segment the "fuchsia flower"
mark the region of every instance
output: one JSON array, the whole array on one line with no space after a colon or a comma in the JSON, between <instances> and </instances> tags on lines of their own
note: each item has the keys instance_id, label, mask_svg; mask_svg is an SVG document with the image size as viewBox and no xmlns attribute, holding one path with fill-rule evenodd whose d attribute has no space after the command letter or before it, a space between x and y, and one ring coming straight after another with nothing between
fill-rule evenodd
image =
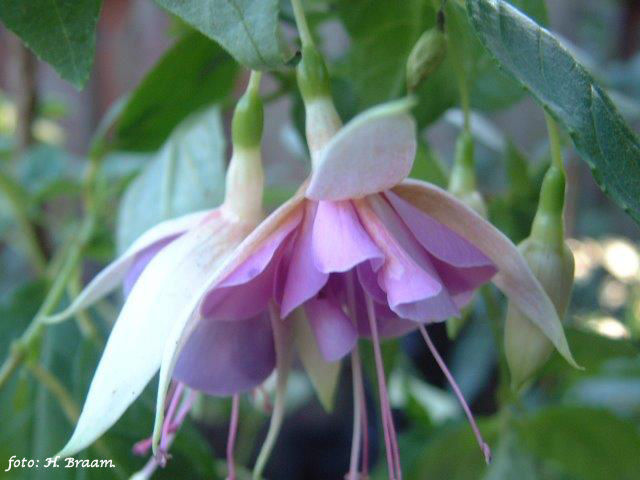
<instances>
[{"instance_id":1,"label":"fuchsia flower","mask_svg":"<svg viewBox=\"0 0 640 480\"><path fill-rule=\"evenodd\" d=\"M412 165L416 147L415 124L408 111L411 104L407 101L392 102L363 112L342 128L330 99L324 97L307 102L307 132L313 166L312 175L295 196L266 219L236 250L210 283L198 308L199 315L184 316L184 329L175 328L161 367L160 396L186 348L192 351L212 323L227 318L246 319L265 311L271 303L277 305L283 319L300 306L308 318L319 348L327 363L338 360L353 350L359 336L371 336L376 347L380 337L398 336L419 327L432 348L423 324L442 321L457 314L470 300L475 289L491 279L543 332L566 358L574 364L554 307L514 245L493 226L447 192L424 182L405 179ZM393 424L390 415L379 350L376 348L386 442L390 455L390 478L401 477ZM481 442L487 456L489 448Z\"/></svg>"},{"instance_id":2,"label":"fuchsia flower","mask_svg":"<svg viewBox=\"0 0 640 480\"><path fill-rule=\"evenodd\" d=\"M226 197L222 205L216 209L190 214L158 224L146 232L119 258L97 275L65 311L49 319L50 323L60 321L87 307L122 284L126 295L126 300L112 331L91 384L85 404L72 437L61 452L61 456L71 455L88 446L114 424L157 372L170 334L175 324L187 321L184 317L193 315L217 270L229 255L258 224L262 218L263 175L259 145L262 128L262 105L258 94L256 76L252 76L250 87L236 109L233 126L234 150L227 173ZM229 396L248 391L260 384L270 375L275 365L274 341L269 317L263 310L229 322L224 309L212 311L210 321L201 318L200 335L182 351L172 375L174 385L170 401L160 406L167 418L160 427L160 463L164 463L164 454L194 400L190 389L217 396ZM138 443L133 450L144 454L151 441ZM148 467L150 474L158 462L151 462Z\"/></svg>"}]
</instances>

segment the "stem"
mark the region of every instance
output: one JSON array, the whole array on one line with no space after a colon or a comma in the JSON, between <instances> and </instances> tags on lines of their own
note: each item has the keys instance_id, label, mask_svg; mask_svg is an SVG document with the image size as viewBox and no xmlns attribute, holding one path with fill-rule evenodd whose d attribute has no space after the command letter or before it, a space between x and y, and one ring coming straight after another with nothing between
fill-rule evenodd
<instances>
[{"instance_id":1,"label":"stem","mask_svg":"<svg viewBox=\"0 0 640 480\"><path fill-rule=\"evenodd\" d=\"M40 308L22 336L12 343L9 356L0 368L0 390L6 383L10 377L25 359L29 351L40 337L44 328L43 318L51 314L61 299L71 274L81 259L82 253L92 234L95 224L93 216L86 217L74 242L71 246L65 260Z\"/></svg>"},{"instance_id":2,"label":"stem","mask_svg":"<svg viewBox=\"0 0 640 480\"><path fill-rule=\"evenodd\" d=\"M260 85L261 78L262 76L262 72L256 70L252 70L250 75L249 82L247 88L247 90L252 90L258 93Z\"/></svg>"},{"instance_id":3,"label":"stem","mask_svg":"<svg viewBox=\"0 0 640 480\"><path fill-rule=\"evenodd\" d=\"M301 0L291 0L292 5L295 19L301 40L303 46L310 46L314 45L310 30L307 22L301 2Z\"/></svg>"},{"instance_id":4,"label":"stem","mask_svg":"<svg viewBox=\"0 0 640 480\"><path fill-rule=\"evenodd\" d=\"M37 64L36 59L32 52L21 42L19 38L12 36L12 40L10 43L10 51L15 64L13 88L15 95L17 114L15 133L16 139L15 156L19 157L33 142L32 126L36 116L37 102L38 95L36 81L36 76Z\"/></svg>"},{"instance_id":5,"label":"stem","mask_svg":"<svg viewBox=\"0 0 640 480\"><path fill-rule=\"evenodd\" d=\"M562 155L562 149L558 127L554 119L545 110L545 118L549 137L552 165L559 169L560 171L564 172L564 165Z\"/></svg>"},{"instance_id":6,"label":"stem","mask_svg":"<svg viewBox=\"0 0 640 480\"><path fill-rule=\"evenodd\" d=\"M45 387L58 402L68 420L72 423L76 423L79 417L79 409L68 391L56 377L38 363L33 362L29 362L28 367L33 376Z\"/></svg>"},{"instance_id":7,"label":"stem","mask_svg":"<svg viewBox=\"0 0 640 480\"><path fill-rule=\"evenodd\" d=\"M14 182L11 178L0 172L0 190L7 200L8 205L11 209L16 222L25 243L24 248L26 254L34 269L41 275L46 273L47 261L34 228L28 216L26 209L26 203L20 190L22 188Z\"/></svg>"},{"instance_id":8,"label":"stem","mask_svg":"<svg viewBox=\"0 0 640 480\"><path fill-rule=\"evenodd\" d=\"M290 331L284 324L275 305L271 304L269 309L270 313L276 351L276 372L277 376L276 385L276 392L272 414L268 432L259 454L251 477L255 480L260 479L274 446L277 438L284 418L286 398L286 390L289 372L291 366L292 354L292 345Z\"/></svg>"},{"instance_id":9,"label":"stem","mask_svg":"<svg viewBox=\"0 0 640 480\"><path fill-rule=\"evenodd\" d=\"M89 339L92 343L98 347L102 347L103 343L100 335L92 320L85 310L77 312L75 316L78 327L84 338ZM68 293L71 298L78 296L81 290L80 273L80 269L76 268L68 283L67 289Z\"/></svg>"}]
</instances>

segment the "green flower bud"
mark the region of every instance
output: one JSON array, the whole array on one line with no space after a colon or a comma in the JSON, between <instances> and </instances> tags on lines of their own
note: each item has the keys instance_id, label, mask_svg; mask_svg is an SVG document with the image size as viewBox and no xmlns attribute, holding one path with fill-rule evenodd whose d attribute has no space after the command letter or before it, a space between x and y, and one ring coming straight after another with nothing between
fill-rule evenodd
<instances>
[{"instance_id":1,"label":"green flower bud","mask_svg":"<svg viewBox=\"0 0 640 480\"><path fill-rule=\"evenodd\" d=\"M303 45L302 50L302 57L296 68L298 86L305 103L309 103L319 97L330 97L330 85L329 74L323 58L314 45Z\"/></svg>"},{"instance_id":2,"label":"green flower bud","mask_svg":"<svg viewBox=\"0 0 640 480\"><path fill-rule=\"evenodd\" d=\"M538 209L533 223L530 237L523 241L518 247L526 261L553 303L560 318L564 317L570 299L574 276L574 261L572 253L564 241L562 212L564 200L564 173L553 165L547 173L543 182ZM519 389L547 361L554 347L547 337L525 316L514 305L508 304L504 337L506 358L511 374L512 388Z\"/></svg>"},{"instance_id":3,"label":"green flower bud","mask_svg":"<svg viewBox=\"0 0 640 480\"><path fill-rule=\"evenodd\" d=\"M424 32L415 44L409 55L406 66L406 74L407 88L410 92L414 90L430 75L436 71L446 56L447 44L446 36L444 32L438 28L434 27Z\"/></svg>"},{"instance_id":4,"label":"green flower bud","mask_svg":"<svg viewBox=\"0 0 640 480\"><path fill-rule=\"evenodd\" d=\"M472 135L466 131L461 133L457 140L454 159L454 165L451 173L448 190L462 202L485 218L487 218L487 207L482 197L476 188L476 176L474 160L474 149Z\"/></svg>"},{"instance_id":5,"label":"green flower bud","mask_svg":"<svg viewBox=\"0 0 640 480\"><path fill-rule=\"evenodd\" d=\"M257 87L253 88L249 87L237 103L233 116L232 123L232 139L234 146L238 146L247 148L256 147L260 145L263 129L263 103Z\"/></svg>"}]
</instances>

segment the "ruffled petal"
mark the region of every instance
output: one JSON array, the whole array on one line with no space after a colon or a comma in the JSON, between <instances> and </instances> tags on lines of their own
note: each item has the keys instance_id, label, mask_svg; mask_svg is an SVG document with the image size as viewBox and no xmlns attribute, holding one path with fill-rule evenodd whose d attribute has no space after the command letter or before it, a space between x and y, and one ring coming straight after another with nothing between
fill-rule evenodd
<instances>
[{"instance_id":1,"label":"ruffled petal","mask_svg":"<svg viewBox=\"0 0 640 480\"><path fill-rule=\"evenodd\" d=\"M472 238L475 246L494 263L498 271L493 281L532 322L538 326L571 365L577 366L570 351L560 320L554 307L546 293L532 273L524 259L510 240L492 225L445 191L428 183L412 180L406 180L392 190L395 194L463 237Z\"/></svg>"},{"instance_id":2,"label":"ruffled petal","mask_svg":"<svg viewBox=\"0 0 640 480\"><path fill-rule=\"evenodd\" d=\"M322 355L327 362L334 362L341 359L351 351L355 344L358 336L357 331L353 323L345 314L337 302L329 298L318 299L314 298L305 303L304 308L310 323L320 351Z\"/></svg>"},{"instance_id":3,"label":"ruffled petal","mask_svg":"<svg viewBox=\"0 0 640 480\"><path fill-rule=\"evenodd\" d=\"M162 222L148 230L143 234L116 260L103 269L83 290L65 310L53 316L47 318L47 323L55 323L66 319L89 306L116 288L122 281L141 255L148 251L153 251L155 246L164 246L188 230L196 226L209 216L215 216L219 214L217 209L188 214L171 220Z\"/></svg>"},{"instance_id":4,"label":"ruffled petal","mask_svg":"<svg viewBox=\"0 0 640 480\"><path fill-rule=\"evenodd\" d=\"M389 307L401 317L420 322L444 320L449 317L458 315L459 311L451 298L425 250L415 239L399 217L382 196L372 195L356 204L358 212L368 232L385 255L385 262L378 272L378 283L386 293Z\"/></svg>"},{"instance_id":5,"label":"ruffled petal","mask_svg":"<svg viewBox=\"0 0 640 480\"><path fill-rule=\"evenodd\" d=\"M495 268L491 260L470 242L424 212L418 209L391 191L384 194L387 199L409 228L415 237L430 254L452 266L464 268L479 267L488 267Z\"/></svg>"},{"instance_id":6,"label":"ruffled petal","mask_svg":"<svg viewBox=\"0 0 640 480\"><path fill-rule=\"evenodd\" d=\"M211 395L225 396L248 391L260 384L270 375L275 365L275 352L272 331L269 316L264 313L252 319L230 322L207 319L201 321L181 352L174 370L174 378L195 389Z\"/></svg>"},{"instance_id":7,"label":"ruffled petal","mask_svg":"<svg viewBox=\"0 0 640 480\"><path fill-rule=\"evenodd\" d=\"M342 200L359 198L391 188L408 176L412 166L416 150L416 127L414 119L408 112L413 105L410 100L404 99L377 106L358 115L340 130L320 152L306 194L308 198L316 200Z\"/></svg>"},{"instance_id":8,"label":"ruffled petal","mask_svg":"<svg viewBox=\"0 0 640 480\"><path fill-rule=\"evenodd\" d=\"M251 318L267 308L267 304L274 294L276 271L281 256L289 238L295 233L294 231L301 221L301 215L290 218L263 241L256 251L243 262L236 269L214 288L205 295L200 308L200 313L203 317L221 320L241 320Z\"/></svg>"},{"instance_id":9,"label":"ruffled petal","mask_svg":"<svg viewBox=\"0 0 640 480\"><path fill-rule=\"evenodd\" d=\"M388 307L386 301L380 302L373 298L373 302L379 336L382 338L393 338L400 337L417 328L416 322L401 318ZM369 338L371 337L371 333L365 297L364 295L368 293L361 283L356 282L355 289L355 318L359 336Z\"/></svg>"},{"instance_id":10,"label":"ruffled petal","mask_svg":"<svg viewBox=\"0 0 640 480\"><path fill-rule=\"evenodd\" d=\"M197 299L199 286L230 249L230 244L238 243L248 232L215 218L195 227L163 249L148 265L132 289L114 326L91 384L85 404L72 437L60 455L67 456L78 452L93 442L112 425L138 396L158 369L167 338L175 322L179 322L185 306Z\"/></svg>"},{"instance_id":11,"label":"ruffled petal","mask_svg":"<svg viewBox=\"0 0 640 480\"><path fill-rule=\"evenodd\" d=\"M313 225L317 206L317 202L305 201L305 217L299 229L286 271L286 279L280 308L282 318L288 316L292 311L317 293L326 283L329 275L318 270L314 261L313 248Z\"/></svg>"},{"instance_id":12,"label":"ruffled petal","mask_svg":"<svg viewBox=\"0 0 640 480\"><path fill-rule=\"evenodd\" d=\"M313 226L313 237L312 241L313 255L316 267L323 273L344 272L365 261L375 259L381 264L383 257L382 253L370 238L360 222L350 201L331 202L321 201L318 205Z\"/></svg>"}]
</instances>

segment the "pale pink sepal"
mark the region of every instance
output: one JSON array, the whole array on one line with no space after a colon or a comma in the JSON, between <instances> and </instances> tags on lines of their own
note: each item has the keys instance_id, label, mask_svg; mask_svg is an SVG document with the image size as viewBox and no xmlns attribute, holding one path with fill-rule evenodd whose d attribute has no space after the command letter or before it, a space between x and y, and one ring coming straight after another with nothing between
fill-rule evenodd
<instances>
[{"instance_id":1,"label":"pale pink sepal","mask_svg":"<svg viewBox=\"0 0 640 480\"><path fill-rule=\"evenodd\" d=\"M228 222L216 211L212 215L167 246L157 254L144 270L131 291L114 326L94 376L81 414L72 437L59 455L64 456L72 455L91 444L116 422L131 403L136 399L159 368L166 342L175 322L180 324L185 304L192 303L201 285L224 259L227 254L248 234L249 225Z\"/></svg>"},{"instance_id":2,"label":"pale pink sepal","mask_svg":"<svg viewBox=\"0 0 640 480\"><path fill-rule=\"evenodd\" d=\"M407 179L393 189L393 192L464 238L469 238L477 248L493 262L499 271L492 281L545 334L564 358L573 366L579 368L571 353L559 318L551 301L529 268L526 262L513 243L503 234L487 221L447 192L431 184L411 179Z\"/></svg>"},{"instance_id":3,"label":"pale pink sepal","mask_svg":"<svg viewBox=\"0 0 640 480\"><path fill-rule=\"evenodd\" d=\"M341 200L359 198L391 188L408 176L412 166L416 150L416 122L408 112L413 105L412 99L403 99L374 107L358 115L340 130L319 153L314 163L314 168L306 194L308 198L316 200Z\"/></svg>"},{"instance_id":4,"label":"pale pink sepal","mask_svg":"<svg viewBox=\"0 0 640 480\"><path fill-rule=\"evenodd\" d=\"M125 278L131 267L135 264L137 255L156 244L181 234L199 224L207 215L212 214L212 210L193 213L162 222L148 230L137 239L121 256L106 267L97 275L92 280L65 310L46 319L45 323L56 323L66 319L91 305L119 286Z\"/></svg>"}]
</instances>

